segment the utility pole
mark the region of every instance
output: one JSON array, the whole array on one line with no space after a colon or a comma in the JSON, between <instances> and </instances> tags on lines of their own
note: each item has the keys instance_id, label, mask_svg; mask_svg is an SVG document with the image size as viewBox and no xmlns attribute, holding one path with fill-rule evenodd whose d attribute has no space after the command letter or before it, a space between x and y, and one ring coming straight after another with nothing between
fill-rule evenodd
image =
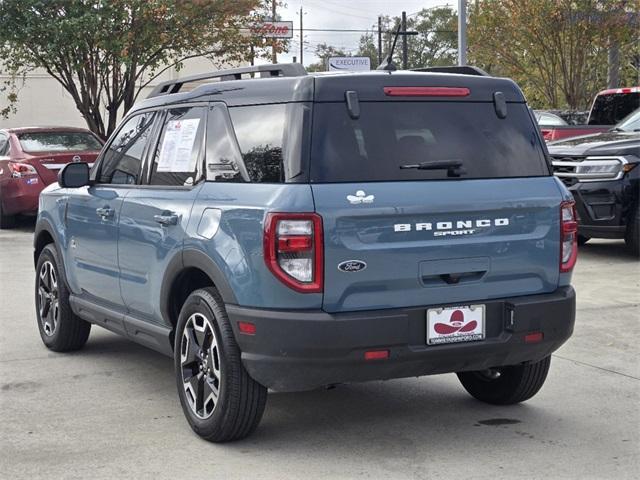
<instances>
[{"instance_id":1,"label":"utility pole","mask_svg":"<svg viewBox=\"0 0 640 480\"><path fill-rule=\"evenodd\" d=\"M378 18L378 64L379 66L382 62L383 55L382 50L382 19L380 15Z\"/></svg>"},{"instance_id":2,"label":"utility pole","mask_svg":"<svg viewBox=\"0 0 640 480\"><path fill-rule=\"evenodd\" d=\"M463 66L467 64L467 43L466 20L466 0L458 0L458 65Z\"/></svg>"},{"instance_id":3,"label":"utility pole","mask_svg":"<svg viewBox=\"0 0 640 480\"><path fill-rule=\"evenodd\" d=\"M610 38L609 42L608 53L608 64L607 87L611 89L612 88L618 88L620 83L619 78L620 64L619 45L617 41Z\"/></svg>"},{"instance_id":4,"label":"utility pole","mask_svg":"<svg viewBox=\"0 0 640 480\"><path fill-rule=\"evenodd\" d=\"M304 39L303 32L303 9L301 5L300 10L300 62L302 65L304 64L303 59L303 53L304 47L303 43Z\"/></svg>"},{"instance_id":5,"label":"utility pole","mask_svg":"<svg viewBox=\"0 0 640 480\"><path fill-rule=\"evenodd\" d=\"M402 37L403 42L402 45L402 67L405 71L408 67L408 50L407 27L407 20L406 11L402 11L402 24L401 29L403 34Z\"/></svg>"},{"instance_id":6,"label":"utility pole","mask_svg":"<svg viewBox=\"0 0 640 480\"><path fill-rule=\"evenodd\" d=\"M272 38L272 63L275 64L277 63L277 57L276 48L277 42L276 38ZM275 22L276 20L276 8L277 0L272 0L272 21Z\"/></svg>"}]
</instances>

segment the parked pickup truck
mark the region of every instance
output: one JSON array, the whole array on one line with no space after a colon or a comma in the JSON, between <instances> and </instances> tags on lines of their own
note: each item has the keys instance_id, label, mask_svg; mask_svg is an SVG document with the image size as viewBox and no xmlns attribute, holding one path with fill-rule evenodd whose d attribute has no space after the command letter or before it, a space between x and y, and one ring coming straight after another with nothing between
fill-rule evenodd
<instances>
[{"instance_id":1,"label":"parked pickup truck","mask_svg":"<svg viewBox=\"0 0 640 480\"><path fill-rule=\"evenodd\" d=\"M579 218L579 243L585 243L591 238L624 238L630 251L636 256L640 257L640 171L637 167L640 162L640 108L608 132L580 137L549 143L548 150L553 162L554 172L570 190L574 197Z\"/></svg>"},{"instance_id":2,"label":"parked pickup truck","mask_svg":"<svg viewBox=\"0 0 640 480\"><path fill-rule=\"evenodd\" d=\"M246 437L257 427L267 402L267 390L293 392L350 382L453 373L474 398L489 404L515 404L532 398L545 382L552 355L573 333L576 300L570 279L577 255L577 230L574 202L567 187L550 172L545 146L522 93L513 81L452 68L450 73L384 71L309 75L300 64L254 66L197 75L163 83L129 112L105 146L91 171L86 163L70 163L60 173L59 182L42 192L34 241L36 315L41 338L49 349L59 352L82 348L94 323L173 357L179 398L188 424L203 439L220 442Z\"/></svg>"},{"instance_id":3,"label":"parked pickup truck","mask_svg":"<svg viewBox=\"0 0 640 480\"><path fill-rule=\"evenodd\" d=\"M544 139L548 142L585 135L601 133L607 131L640 106L640 87L630 87L604 90L597 94L593 102L586 125L571 125L558 123L553 117L558 117L547 112L536 111L535 114Z\"/></svg>"}]
</instances>

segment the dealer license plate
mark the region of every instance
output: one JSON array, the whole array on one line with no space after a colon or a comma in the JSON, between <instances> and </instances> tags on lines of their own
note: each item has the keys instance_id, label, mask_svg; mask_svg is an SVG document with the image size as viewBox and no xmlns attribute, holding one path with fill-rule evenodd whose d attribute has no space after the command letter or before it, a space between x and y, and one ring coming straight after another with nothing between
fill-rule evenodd
<instances>
[{"instance_id":1,"label":"dealer license plate","mask_svg":"<svg viewBox=\"0 0 640 480\"><path fill-rule=\"evenodd\" d=\"M485 337L485 305L469 305L467 306L458 306L429 309L427 312L427 345L433 345L483 340Z\"/></svg>"}]
</instances>

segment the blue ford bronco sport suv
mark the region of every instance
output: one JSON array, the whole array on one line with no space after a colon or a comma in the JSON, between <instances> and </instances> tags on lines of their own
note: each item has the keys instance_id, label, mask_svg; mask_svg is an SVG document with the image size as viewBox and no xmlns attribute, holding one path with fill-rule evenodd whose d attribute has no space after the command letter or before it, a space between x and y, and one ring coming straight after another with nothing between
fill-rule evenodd
<instances>
[{"instance_id":1,"label":"blue ford bronco sport suv","mask_svg":"<svg viewBox=\"0 0 640 480\"><path fill-rule=\"evenodd\" d=\"M193 431L209 441L226 441L246 437L257 427L265 407L268 391L301 391L340 383L456 372L464 388L477 399L492 404L511 404L530 399L541 387L549 370L550 356L573 332L576 296L569 282L577 254L574 203L566 187L552 173L543 140L520 89L510 80L490 77L472 69L434 72L377 72L308 75L299 64L249 67L165 82L129 113L107 143L91 170L83 163L69 164L60 172L59 183L42 192L35 234L36 306L40 334L45 345L53 351L77 350L85 344L93 323L173 357L178 392L184 413Z\"/></svg>"}]
</instances>

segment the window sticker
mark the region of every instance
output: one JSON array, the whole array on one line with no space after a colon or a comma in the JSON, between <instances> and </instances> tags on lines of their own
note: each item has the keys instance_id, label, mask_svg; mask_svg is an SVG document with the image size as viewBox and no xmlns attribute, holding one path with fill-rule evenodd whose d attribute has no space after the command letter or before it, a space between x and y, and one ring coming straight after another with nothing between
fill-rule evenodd
<instances>
[{"instance_id":1,"label":"window sticker","mask_svg":"<svg viewBox=\"0 0 640 480\"><path fill-rule=\"evenodd\" d=\"M200 119L187 119L181 120L169 121L167 124L158 162L157 172L187 172L194 171L197 159L192 156Z\"/></svg>"}]
</instances>

